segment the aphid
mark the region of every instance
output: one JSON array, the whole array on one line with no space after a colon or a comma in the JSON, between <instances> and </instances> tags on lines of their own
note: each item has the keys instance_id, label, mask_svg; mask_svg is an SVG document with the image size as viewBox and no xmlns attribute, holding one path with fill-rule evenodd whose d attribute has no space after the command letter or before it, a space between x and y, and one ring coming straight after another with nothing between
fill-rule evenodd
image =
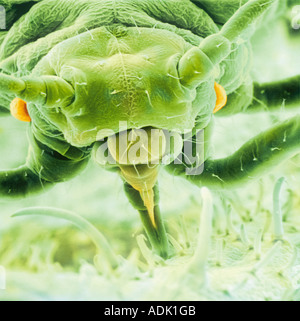
<instances>
[{"instance_id":1,"label":"aphid","mask_svg":"<svg viewBox=\"0 0 300 321\"><path fill-rule=\"evenodd\" d=\"M250 77L251 46L249 40L257 25L279 15L286 9L287 1L275 0L225 1L221 6L219 0L79 0L46 0L24 3L12 0L6 10L9 16L7 31L0 31L0 110L4 115L10 107L12 115L21 120L29 121L30 147L26 164L20 168L0 172L0 197L23 197L73 177L84 168L92 153L98 163L119 173L124 182L125 191L131 204L137 209L154 250L163 257L169 257L169 245L159 211L157 173L162 165L175 175L183 176L196 185L220 189L230 187L257 177L273 166L299 152L300 120L299 114L256 136L233 154L223 159L213 159L208 153L214 115L231 115L239 112L281 110L283 100L286 110L299 102L299 76L274 83L254 84ZM184 142L190 140L194 149L204 143L204 151L192 159L183 149ZM198 140L198 132L204 133L204 142Z\"/></svg>"}]
</instances>

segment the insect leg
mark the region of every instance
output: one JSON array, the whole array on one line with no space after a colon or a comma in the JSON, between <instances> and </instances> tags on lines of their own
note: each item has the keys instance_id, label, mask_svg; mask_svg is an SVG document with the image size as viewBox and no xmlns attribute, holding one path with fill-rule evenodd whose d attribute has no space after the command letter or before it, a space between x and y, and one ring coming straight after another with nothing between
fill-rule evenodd
<instances>
[{"instance_id":1,"label":"insect leg","mask_svg":"<svg viewBox=\"0 0 300 321\"><path fill-rule=\"evenodd\" d=\"M9 197L11 198L24 197L35 192L37 192L51 185L51 183L39 178L39 176L28 168L28 166L24 165L16 169L4 171L0 171L0 197Z\"/></svg>"},{"instance_id":2,"label":"insect leg","mask_svg":"<svg viewBox=\"0 0 300 321\"><path fill-rule=\"evenodd\" d=\"M9 110L6 108L2 106L0 106L0 116L10 115L9 114Z\"/></svg>"},{"instance_id":3,"label":"insect leg","mask_svg":"<svg viewBox=\"0 0 300 321\"><path fill-rule=\"evenodd\" d=\"M186 164L170 164L168 170L175 175L183 176L192 183L199 186L206 186L215 189L224 189L234 187L258 178L275 167L282 162L294 156L300 152L300 145L299 141L300 133L300 115L297 115L292 118L285 121L263 132L247 142L238 150L233 154L227 157L220 159L207 159L204 163L204 169L201 175L186 175Z\"/></svg>"},{"instance_id":4,"label":"insect leg","mask_svg":"<svg viewBox=\"0 0 300 321\"><path fill-rule=\"evenodd\" d=\"M87 163L88 158L88 154L84 154L76 159L74 159L62 155L36 140L32 135L30 138L30 146L26 164L16 169L0 171L0 197L7 197L11 198L24 197L31 194L42 191L46 188L56 183L68 180L75 176L80 171L84 168Z\"/></svg>"},{"instance_id":5,"label":"insect leg","mask_svg":"<svg viewBox=\"0 0 300 321\"><path fill-rule=\"evenodd\" d=\"M246 83L241 86L235 91L228 96L227 105L215 114L218 117L230 116L235 114L247 112L246 113L269 111L284 111L289 109L300 108L300 76L295 76L280 81L258 84L260 83Z\"/></svg>"},{"instance_id":6,"label":"insect leg","mask_svg":"<svg viewBox=\"0 0 300 321\"><path fill-rule=\"evenodd\" d=\"M300 108L300 75L279 81L261 84L255 83L254 86L253 100L251 104L247 109L247 111L258 111L265 110L270 111L283 110L286 108L291 108L296 107Z\"/></svg>"}]
</instances>

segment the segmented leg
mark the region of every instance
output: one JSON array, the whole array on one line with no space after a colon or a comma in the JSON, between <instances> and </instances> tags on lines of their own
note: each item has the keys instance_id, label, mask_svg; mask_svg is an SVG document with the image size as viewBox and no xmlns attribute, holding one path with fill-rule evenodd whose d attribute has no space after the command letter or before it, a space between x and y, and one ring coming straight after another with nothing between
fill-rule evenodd
<instances>
[{"instance_id":1,"label":"segmented leg","mask_svg":"<svg viewBox=\"0 0 300 321\"><path fill-rule=\"evenodd\" d=\"M22 197L41 191L55 183L64 181L70 179L83 169L87 163L88 159L88 154L76 160L64 156L46 146L38 141L33 137L31 137L30 144L29 153L26 164L16 169L0 171L0 197Z\"/></svg>"},{"instance_id":2,"label":"segmented leg","mask_svg":"<svg viewBox=\"0 0 300 321\"><path fill-rule=\"evenodd\" d=\"M253 96L254 96L252 103L247 109L247 111L258 111L263 110L270 111L283 110L286 108L291 108L296 107L300 108L300 75L280 81L261 84L255 83L254 88Z\"/></svg>"},{"instance_id":3,"label":"segmented leg","mask_svg":"<svg viewBox=\"0 0 300 321\"><path fill-rule=\"evenodd\" d=\"M5 171L0 171L0 197L24 197L35 192L42 190L48 187L52 184L51 183L39 178L37 174L29 169L28 166L24 165L16 169Z\"/></svg>"},{"instance_id":4,"label":"segmented leg","mask_svg":"<svg viewBox=\"0 0 300 321\"><path fill-rule=\"evenodd\" d=\"M0 106L0 116L7 115L9 115L9 110L6 108L2 106Z\"/></svg>"},{"instance_id":5,"label":"segmented leg","mask_svg":"<svg viewBox=\"0 0 300 321\"><path fill-rule=\"evenodd\" d=\"M213 160L209 159L205 161L203 174L197 175L185 175L186 168L186 164L172 164L167 167L172 174L182 176L191 182L199 186L206 186L215 189L223 189L236 186L249 181L249 180L258 178L272 169L283 161L288 159L300 152L300 115L298 115L268 130L263 132L246 143L232 155L222 159Z\"/></svg>"},{"instance_id":6,"label":"segmented leg","mask_svg":"<svg viewBox=\"0 0 300 321\"><path fill-rule=\"evenodd\" d=\"M218 117L230 116L235 114L249 112L276 111L283 111L287 109L300 108L300 76L296 76L279 81L261 84L248 82L239 87L238 89L228 96L227 105L215 114Z\"/></svg>"}]
</instances>

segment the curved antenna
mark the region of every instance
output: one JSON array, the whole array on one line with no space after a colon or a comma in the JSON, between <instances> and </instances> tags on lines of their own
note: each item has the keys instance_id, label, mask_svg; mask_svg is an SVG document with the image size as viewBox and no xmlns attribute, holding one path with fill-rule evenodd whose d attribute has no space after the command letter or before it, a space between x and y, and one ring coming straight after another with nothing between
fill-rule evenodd
<instances>
[{"instance_id":1,"label":"curved antenna","mask_svg":"<svg viewBox=\"0 0 300 321\"><path fill-rule=\"evenodd\" d=\"M186 52L179 62L178 70L180 81L182 85L192 89L196 88L201 82L205 81L211 76L215 66L224 60L231 52L231 47L233 43L242 43L248 40L251 35L249 29L262 15L269 8L279 0L250 0L238 10L235 13L226 23L219 32L204 39L198 47L195 47Z\"/></svg>"},{"instance_id":2,"label":"curved antenna","mask_svg":"<svg viewBox=\"0 0 300 321\"><path fill-rule=\"evenodd\" d=\"M251 35L251 31L249 34L249 27L253 26L262 15L267 10L279 0L251 0L237 10L236 12L224 25L219 33L233 43L235 43L241 39L241 38L245 41L249 39Z\"/></svg>"},{"instance_id":3,"label":"curved antenna","mask_svg":"<svg viewBox=\"0 0 300 321\"><path fill-rule=\"evenodd\" d=\"M0 74L0 92L4 92L8 94L14 94L15 96L24 100L27 102L32 102L43 105L47 107L66 106L70 104L74 98L74 90L72 86L67 82L61 78L56 76L27 77L16 78L16 77L4 74Z\"/></svg>"},{"instance_id":4,"label":"curved antenna","mask_svg":"<svg viewBox=\"0 0 300 321\"><path fill-rule=\"evenodd\" d=\"M0 91L2 91L10 93L17 93L21 92L25 89L26 85L24 81L21 79L15 78L15 77L4 74L0 74Z\"/></svg>"}]
</instances>

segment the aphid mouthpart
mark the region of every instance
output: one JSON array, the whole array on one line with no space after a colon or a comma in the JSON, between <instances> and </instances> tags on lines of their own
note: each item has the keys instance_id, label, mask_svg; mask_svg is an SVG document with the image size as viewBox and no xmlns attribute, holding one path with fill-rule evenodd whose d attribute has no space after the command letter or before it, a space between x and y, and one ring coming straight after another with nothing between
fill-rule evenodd
<instances>
[{"instance_id":1,"label":"aphid mouthpart","mask_svg":"<svg viewBox=\"0 0 300 321\"><path fill-rule=\"evenodd\" d=\"M183 140L182 135L174 131L169 131L157 128L147 127L148 128L133 129L120 132L115 135L110 135L107 139L107 145L109 153L115 164L128 165L136 165L145 164L152 165L163 164L165 165L171 162L181 153L183 145Z\"/></svg>"},{"instance_id":2,"label":"aphid mouthpart","mask_svg":"<svg viewBox=\"0 0 300 321\"><path fill-rule=\"evenodd\" d=\"M139 211L140 217L141 220L152 247L152 250L163 258L167 259L170 255L169 243L164 225L161 217L160 210L158 205L159 201L159 193L157 183L153 188L153 205L154 203L153 211L153 215L154 219L151 218L142 198L141 193L125 181L124 186L124 190L128 198L133 207ZM156 223L154 227L153 221ZM143 164L139 166L144 166Z\"/></svg>"},{"instance_id":3,"label":"aphid mouthpart","mask_svg":"<svg viewBox=\"0 0 300 321\"><path fill-rule=\"evenodd\" d=\"M150 217L153 227L157 229L157 225L155 221L154 212L154 193L153 189L155 185L157 180L158 170L158 165L154 167L150 167L146 165L129 166L127 165L120 165L121 173L123 179L135 189L139 192L142 199Z\"/></svg>"},{"instance_id":4,"label":"aphid mouthpart","mask_svg":"<svg viewBox=\"0 0 300 321\"><path fill-rule=\"evenodd\" d=\"M158 164L162 158L166 151L166 138L164 132L161 130L149 127L148 128L134 129L127 131L120 132L116 135L108 137L107 142L109 151L112 156L119 164L123 165L127 165L150 164Z\"/></svg>"},{"instance_id":5,"label":"aphid mouthpart","mask_svg":"<svg viewBox=\"0 0 300 321\"><path fill-rule=\"evenodd\" d=\"M166 156L174 159L181 152L183 141L181 135L175 131L171 133L167 131L150 127L145 128L126 130L114 135L108 137L106 142L97 144L97 149L101 148L101 153L107 148L108 155L104 157L98 156L99 162L103 159L107 161L109 157L114 160L114 165L120 169L121 176L127 185L135 190L142 202L142 206L135 196L133 203L134 207L138 203L138 208L141 218L154 250L164 257L168 257L168 243L166 234L162 223L160 217L159 209L155 201L155 187L159 169L159 165L164 160Z\"/></svg>"}]
</instances>

